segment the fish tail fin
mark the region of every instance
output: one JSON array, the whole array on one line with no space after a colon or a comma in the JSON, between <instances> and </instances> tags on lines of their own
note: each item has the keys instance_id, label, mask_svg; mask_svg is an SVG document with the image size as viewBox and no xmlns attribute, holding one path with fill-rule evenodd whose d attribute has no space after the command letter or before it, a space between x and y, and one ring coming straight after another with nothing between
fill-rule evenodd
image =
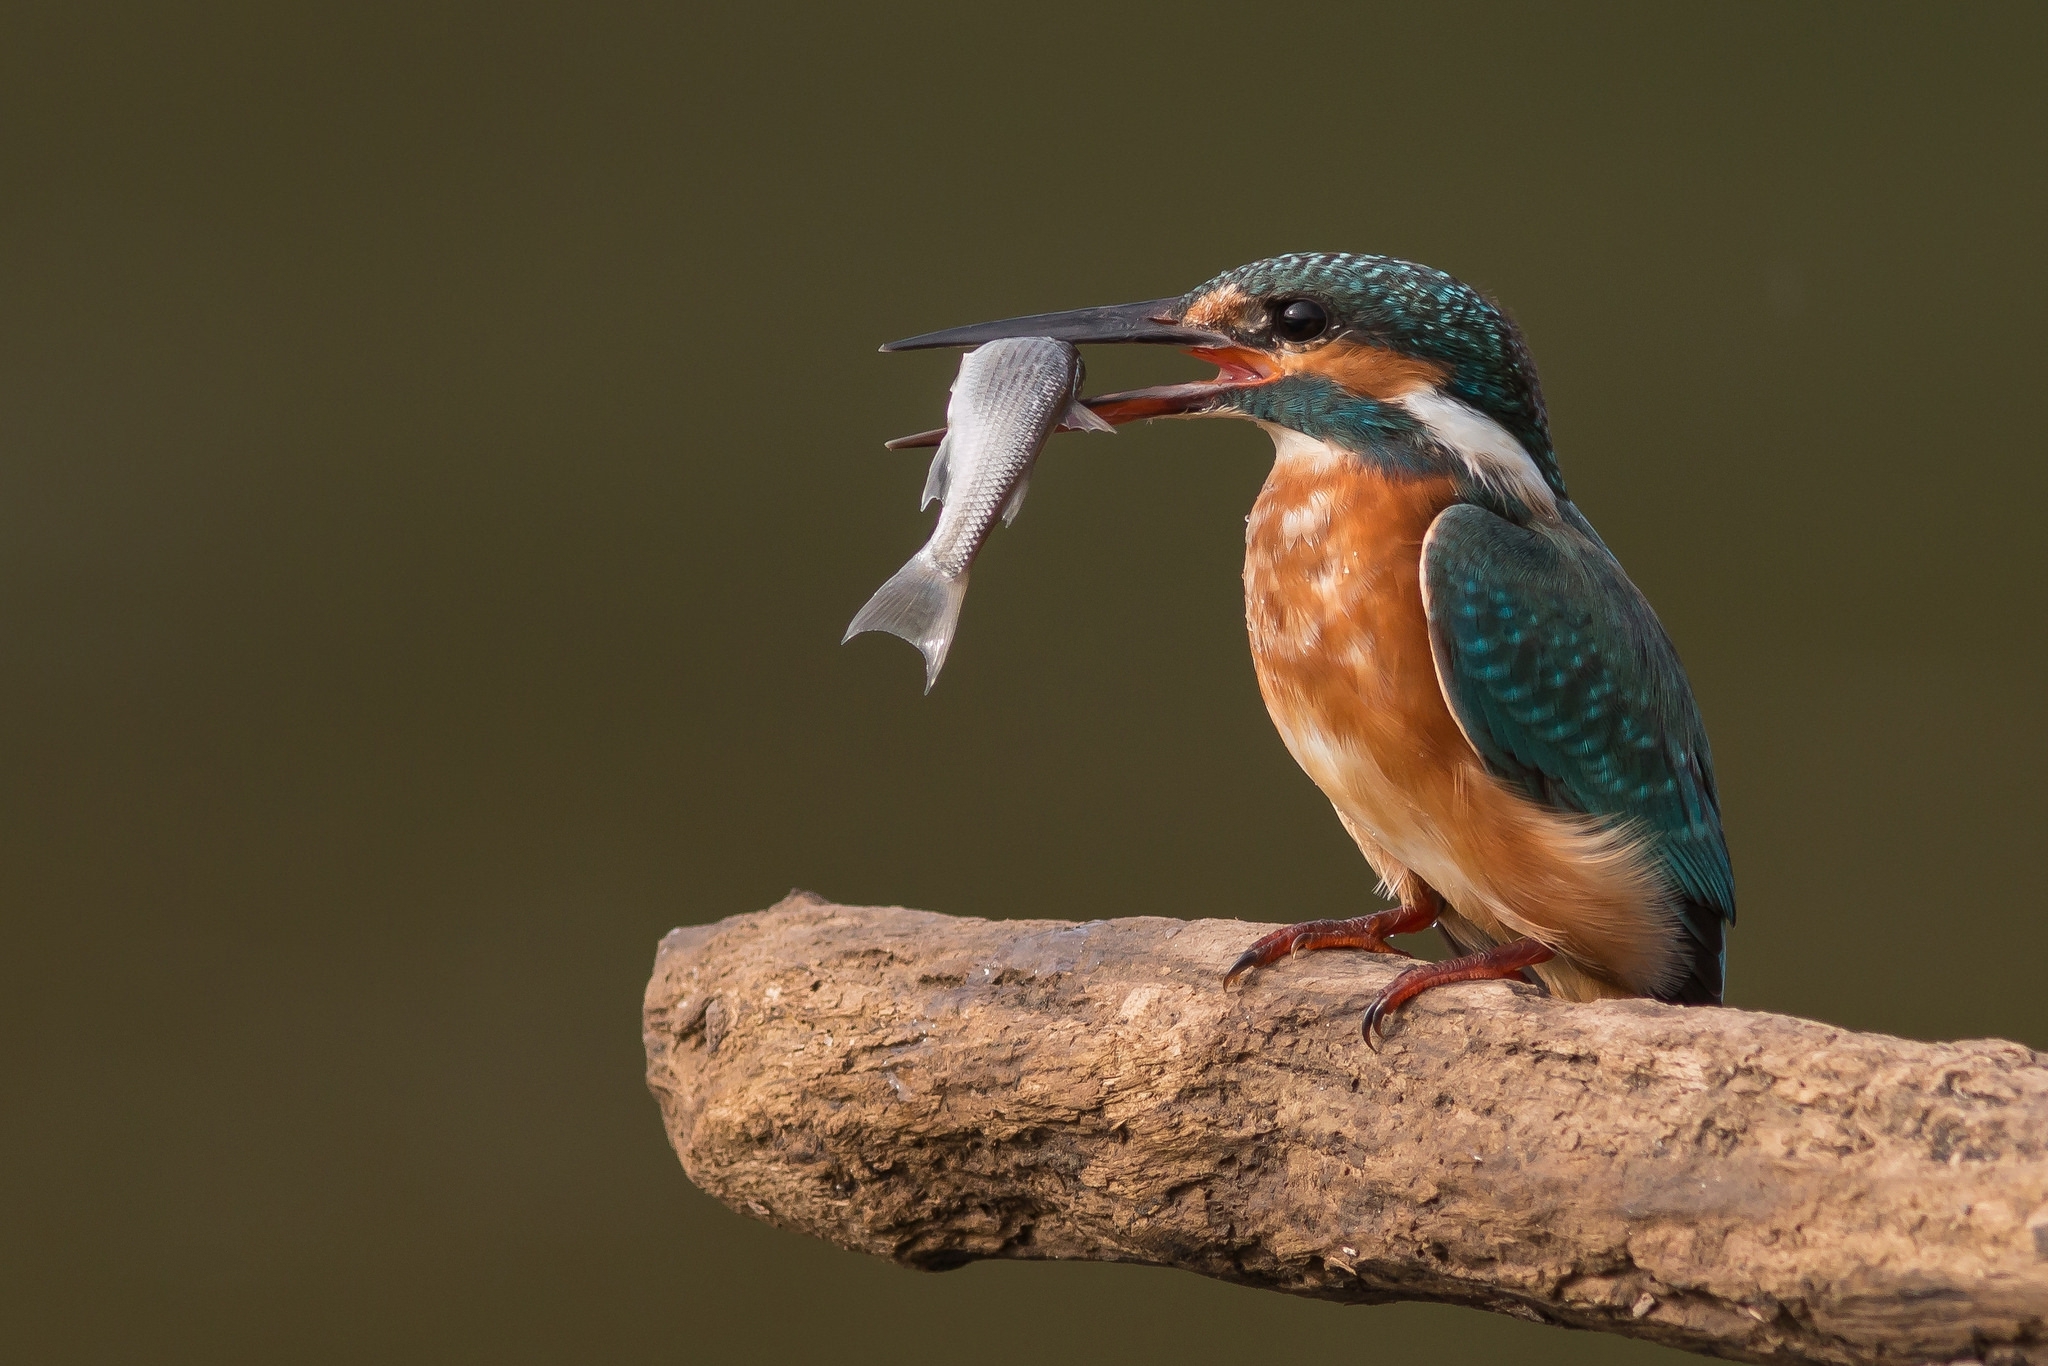
<instances>
[{"instance_id":1,"label":"fish tail fin","mask_svg":"<svg viewBox=\"0 0 2048 1366\"><path fill-rule=\"evenodd\" d=\"M926 662L926 693L930 691L942 667L954 635L967 588L967 573L954 578L946 577L929 557L921 551L878 589L852 621L841 643L860 633L875 631L893 634L918 647Z\"/></svg>"}]
</instances>

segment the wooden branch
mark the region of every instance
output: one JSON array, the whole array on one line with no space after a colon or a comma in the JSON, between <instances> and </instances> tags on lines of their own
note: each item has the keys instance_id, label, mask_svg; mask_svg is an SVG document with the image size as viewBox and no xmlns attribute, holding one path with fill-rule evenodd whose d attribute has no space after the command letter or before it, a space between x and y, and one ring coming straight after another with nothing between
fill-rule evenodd
<instances>
[{"instance_id":1,"label":"wooden branch","mask_svg":"<svg viewBox=\"0 0 2048 1366\"><path fill-rule=\"evenodd\" d=\"M648 1077L687 1175L714 1196L763 1220L918 1268L941 1269L991 1257L1115 1260L1175 1266L1247 1285L1351 1302L1438 1300L1760 1363L2048 1362L2048 1057L2007 1041L1921 1044L1774 1015L1629 1002L1567 1005L1500 983L1440 988L1403 1010L1378 1056L1360 1042L1360 1010L1399 960L1338 952L1293 958L1225 993L1220 971L1267 926L1227 921L987 922L895 908L848 908L797 893L772 909L667 936L644 1001Z\"/></svg>"}]
</instances>

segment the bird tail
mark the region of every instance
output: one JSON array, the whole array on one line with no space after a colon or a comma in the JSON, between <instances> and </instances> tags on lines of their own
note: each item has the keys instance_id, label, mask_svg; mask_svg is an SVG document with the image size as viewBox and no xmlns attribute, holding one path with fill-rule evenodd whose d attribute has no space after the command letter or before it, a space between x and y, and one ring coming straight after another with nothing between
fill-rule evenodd
<instances>
[{"instance_id":1,"label":"bird tail","mask_svg":"<svg viewBox=\"0 0 2048 1366\"><path fill-rule=\"evenodd\" d=\"M1677 984L1657 995L1659 999L1685 1005L1717 1005L1722 1004L1726 963L1726 949L1724 913L1720 908L1685 896L1677 907L1685 938L1684 974Z\"/></svg>"},{"instance_id":2,"label":"bird tail","mask_svg":"<svg viewBox=\"0 0 2048 1366\"><path fill-rule=\"evenodd\" d=\"M944 575L925 551L921 551L877 590L849 625L842 643L863 632L876 631L894 634L917 647L926 660L926 693L930 691L943 665L955 632L969 581L965 571L955 578Z\"/></svg>"}]
</instances>

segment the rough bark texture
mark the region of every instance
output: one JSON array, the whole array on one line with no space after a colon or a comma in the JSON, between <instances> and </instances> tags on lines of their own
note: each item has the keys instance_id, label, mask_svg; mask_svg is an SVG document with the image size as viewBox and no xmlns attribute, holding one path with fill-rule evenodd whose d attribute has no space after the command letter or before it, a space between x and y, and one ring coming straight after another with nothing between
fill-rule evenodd
<instances>
[{"instance_id":1,"label":"rough bark texture","mask_svg":"<svg viewBox=\"0 0 2048 1366\"><path fill-rule=\"evenodd\" d=\"M895 908L842 907L796 893L774 909L668 935L644 1001L649 1080L688 1176L715 1197L772 1223L924 1269L994 1257L1117 1260L1170 1265L1249 1285L1344 1301L1437 1300L1763 1363L2048 1362L2048 1057L2007 1041L1921 1044L1774 1015L1629 1002L1561 1005L1516 984L1441 988L1405 1009L1377 1057L1359 1039L1360 1009L1396 968L1377 955L1326 953L1291 959L1226 994L1219 972L1267 926L1227 921L987 922Z\"/></svg>"}]
</instances>

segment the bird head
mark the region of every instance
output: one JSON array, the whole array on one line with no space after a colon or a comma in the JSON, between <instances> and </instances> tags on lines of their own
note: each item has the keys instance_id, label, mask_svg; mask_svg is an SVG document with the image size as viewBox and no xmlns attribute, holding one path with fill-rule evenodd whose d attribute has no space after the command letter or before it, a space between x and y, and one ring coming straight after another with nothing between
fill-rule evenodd
<instances>
[{"instance_id":1,"label":"bird head","mask_svg":"<svg viewBox=\"0 0 2048 1366\"><path fill-rule=\"evenodd\" d=\"M1171 416L1235 416L1369 457L1451 473L1496 499L1529 507L1565 498L1534 366L1519 331L1502 310L1480 292L1439 270L1387 257L1341 253L1294 253L1234 268L1176 298L1020 317L921 335L888 344L884 351L979 345L1006 336L1047 336L1074 343L1151 343L1177 346L1219 367L1213 378L1089 398L1087 406L1112 423Z\"/></svg>"}]
</instances>

